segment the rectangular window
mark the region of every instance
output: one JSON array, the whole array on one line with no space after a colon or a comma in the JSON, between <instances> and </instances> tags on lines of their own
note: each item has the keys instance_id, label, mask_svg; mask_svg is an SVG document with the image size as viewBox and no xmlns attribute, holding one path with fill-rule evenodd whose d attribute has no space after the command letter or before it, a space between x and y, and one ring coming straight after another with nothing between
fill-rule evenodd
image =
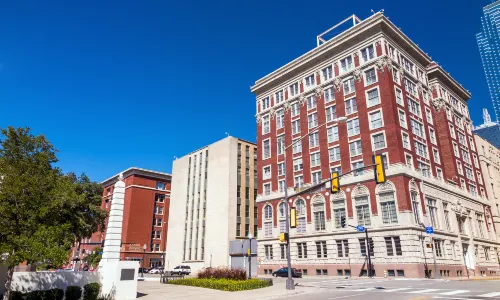
<instances>
[{"instance_id":1,"label":"rectangular window","mask_svg":"<svg viewBox=\"0 0 500 300\"><path fill-rule=\"evenodd\" d=\"M348 257L349 255L348 240L336 240L337 250L337 254L339 258L344 257Z\"/></svg>"},{"instance_id":2,"label":"rectangular window","mask_svg":"<svg viewBox=\"0 0 500 300\"><path fill-rule=\"evenodd\" d=\"M434 239L434 244L435 252L437 257L443 257L443 251L442 253L443 245L443 241L441 240Z\"/></svg>"},{"instance_id":3,"label":"rectangular window","mask_svg":"<svg viewBox=\"0 0 500 300\"><path fill-rule=\"evenodd\" d=\"M299 188L303 186L304 182L303 179L303 175L299 175L294 177L295 187L299 187Z\"/></svg>"},{"instance_id":4,"label":"rectangular window","mask_svg":"<svg viewBox=\"0 0 500 300\"><path fill-rule=\"evenodd\" d=\"M439 164L440 162L440 158L439 153L437 149L433 149L433 153L434 161Z\"/></svg>"},{"instance_id":5,"label":"rectangular window","mask_svg":"<svg viewBox=\"0 0 500 300\"><path fill-rule=\"evenodd\" d=\"M373 150L378 150L386 148L386 146L385 137L383 133L380 133L372 136L373 144Z\"/></svg>"},{"instance_id":6,"label":"rectangular window","mask_svg":"<svg viewBox=\"0 0 500 300\"><path fill-rule=\"evenodd\" d=\"M421 116L420 107L419 103L418 103L410 98L408 96L407 100L409 111L415 115L419 116L419 117Z\"/></svg>"},{"instance_id":7,"label":"rectangular window","mask_svg":"<svg viewBox=\"0 0 500 300\"><path fill-rule=\"evenodd\" d=\"M462 158L465 163L471 164L470 157L469 153L466 150L462 149L461 150Z\"/></svg>"},{"instance_id":8,"label":"rectangular window","mask_svg":"<svg viewBox=\"0 0 500 300\"><path fill-rule=\"evenodd\" d=\"M271 245L264 245L265 251L265 258L269 260L272 260L273 258L273 246Z\"/></svg>"},{"instance_id":9,"label":"rectangular window","mask_svg":"<svg viewBox=\"0 0 500 300\"><path fill-rule=\"evenodd\" d=\"M396 207L395 203L394 192L389 192L379 193L379 199L382 211L382 219L384 224L395 224L398 222L397 217Z\"/></svg>"},{"instance_id":10,"label":"rectangular window","mask_svg":"<svg viewBox=\"0 0 500 300\"><path fill-rule=\"evenodd\" d=\"M348 115L354 113L358 111L357 105L356 98L352 98L350 99L345 101L345 105L346 115Z\"/></svg>"},{"instance_id":11,"label":"rectangular window","mask_svg":"<svg viewBox=\"0 0 500 300\"><path fill-rule=\"evenodd\" d=\"M409 135L407 133L403 132L402 131L402 135L403 147L409 150L411 150Z\"/></svg>"},{"instance_id":12,"label":"rectangular window","mask_svg":"<svg viewBox=\"0 0 500 300\"><path fill-rule=\"evenodd\" d=\"M360 119L357 118L347 121L348 136L350 137L356 135L357 135L360 133L359 120Z\"/></svg>"},{"instance_id":13,"label":"rectangular window","mask_svg":"<svg viewBox=\"0 0 500 300\"><path fill-rule=\"evenodd\" d=\"M370 85L377 82L377 80L375 68L368 69L370 70L365 71L365 74L366 86Z\"/></svg>"},{"instance_id":14,"label":"rectangular window","mask_svg":"<svg viewBox=\"0 0 500 300\"><path fill-rule=\"evenodd\" d=\"M453 148L455 156L460 157L458 145L454 142L453 143Z\"/></svg>"},{"instance_id":15,"label":"rectangular window","mask_svg":"<svg viewBox=\"0 0 500 300\"><path fill-rule=\"evenodd\" d=\"M263 180L266 180L271 178L271 166L265 166L263 169Z\"/></svg>"},{"instance_id":16,"label":"rectangular window","mask_svg":"<svg viewBox=\"0 0 500 300\"><path fill-rule=\"evenodd\" d=\"M316 232L317 231L325 230L326 228L325 222L325 218L324 203L315 203L317 204L313 204L313 219Z\"/></svg>"},{"instance_id":17,"label":"rectangular window","mask_svg":"<svg viewBox=\"0 0 500 300\"><path fill-rule=\"evenodd\" d=\"M310 148L316 147L319 146L319 132L316 132L309 135L309 142Z\"/></svg>"},{"instance_id":18,"label":"rectangular window","mask_svg":"<svg viewBox=\"0 0 500 300\"><path fill-rule=\"evenodd\" d=\"M359 161L358 162L354 162L351 164L352 170L364 167L364 165L363 161ZM354 172L353 173L354 176L358 176L364 174L364 169L359 170Z\"/></svg>"},{"instance_id":19,"label":"rectangular window","mask_svg":"<svg viewBox=\"0 0 500 300\"><path fill-rule=\"evenodd\" d=\"M456 139L456 135L455 130L453 125L449 124L449 128L451 137L454 139Z\"/></svg>"},{"instance_id":20,"label":"rectangular window","mask_svg":"<svg viewBox=\"0 0 500 300\"><path fill-rule=\"evenodd\" d=\"M305 88L308 89L309 89L315 86L315 76L316 75L312 74L308 76L306 76L304 82L305 80Z\"/></svg>"},{"instance_id":21,"label":"rectangular window","mask_svg":"<svg viewBox=\"0 0 500 300\"><path fill-rule=\"evenodd\" d=\"M266 195L270 195L271 191L271 183L267 183L265 184L264 185L264 194Z\"/></svg>"},{"instance_id":22,"label":"rectangular window","mask_svg":"<svg viewBox=\"0 0 500 300\"><path fill-rule=\"evenodd\" d=\"M364 238L360 238L359 240L361 256L366 256L367 251L365 250L367 249L369 245L367 245L366 240ZM368 248L370 249L369 254L370 256L374 256L374 249L370 247ZM370 241L372 241L372 238L369 238Z\"/></svg>"},{"instance_id":23,"label":"rectangular window","mask_svg":"<svg viewBox=\"0 0 500 300\"><path fill-rule=\"evenodd\" d=\"M302 142L301 140L297 140L293 142L293 147L292 145L293 150L293 154L301 153L302 151Z\"/></svg>"},{"instance_id":24,"label":"rectangular window","mask_svg":"<svg viewBox=\"0 0 500 300\"><path fill-rule=\"evenodd\" d=\"M353 64L352 56L349 56L341 60L340 61L340 67L341 73L344 73L352 69L354 65Z\"/></svg>"},{"instance_id":25,"label":"rectangular window","mask_svg":"<svg viewBox=\"0 0 500 300\"><path fill-rule=\"evenodd\" d=\"M270 153L270 140L268 139L263 141L263 159L267 159L270 158L271 154Z\"/></svg>"},{"instance_id":26,"label":"rectangular window","mask_svg":"<svg viewBox=\"0 0 500 300\"><path fill-rule=\"evenodd\" d=\"M327 258L327 248L326 241L318 241L314 244L316 244L316 248L317 258Z\"/></svg>"},{"instance_id":27,"label":"rectangular window","mask_svg":"<svg viewBox=\"0 0 500 300\"><path fill-rule=\"evenodd\" d=\"M397 104L404 106L404 104L402 92L399 88L397 88L395 89L396 93L396 100Z\"/></svg>"},{"instance_id":28,"label":"rectangular window","mask_svg":"<svg viewBox=\"0 0 500 300\"><path fill-rule=\"evenodd\" d=\"M378 111L377 111L369 113L370 127L371 130L377 129L382 127L383 125L382 114L380 110Z\"/></svg>"},{"instance_id":29,"label":"rectangular window","mask_svg":"<svg viewBox=\"0 0 500 300\"><path fill-rule=\"evenodd\" d=\"M431 128L429 128L429 132L431 144L432 143L436 145L437 144L435 131Z\"/></svg>"},{"instance_id":30,"label":"rectangular window","mask_svg":"<svg viewBox=\"0 0 500 300\"><path fill-rule=\"evenodd\" d=\"M308 110L309 110L313 109L317 107L316 96L314 95L312 95L307 97L307 106Z\"/></svg>"},{"instance_id":31,"label":"rectangular window","mask_svg":"<svg viewBox=\"0 0 500 300\"><path fill-rule=\"evenodd\" d=\"M474 177L472 169L468 168L469 167L464 167L465 171L465 173L466 177L470 180L474 180Z\"/></svg>"},{"instance_id":32,"label":"rectangular window","mask_svg":"<svg viewBox=\"0 0 500 300\"><path fill-rule=\"evenodd\" d=\"M406 78L404 78L404 80L405 90L409 93L414 96L418 96L415 83L412 82Z\"/></svg>"},{"instance_id":33,"label":"rectangular window","mask_svg":"<svg viewBox=\"0 0 500 300\"><path fill-rule=\"evenodd\" d=\"M414 64L407 59L403 56L401 56L401 62L405 70L409 73L413 75L415 75L415 73Z\"/></svg>"},{"instance_id":34,"label":"rectangular window","mask_svg":"<svg viewBox=\"0 0 500 300\"><path fill-rule=\"evenodd\" d=\"M434 124L433 123L432 115L430 109L426 108L425 109L427 122L430 124Z\"/></svg>"},{"instance_id":35,"label":"rectangular window","mask_svg":"<svg viewBox=\"0 0 500 300\"><path fill-rule=\"evenodd\" d=\"M321 181L321 172L319 171L320 172L316 172L312 173L312 184L319 184Z\"/></svg>"},{"instance_id":36,"label":"rectangular window","mask_svg":"<svg viewBox=\"0 0 500 300\"><path fill-rule=\"evenodd\" d=\"M449 214L448 205L447 203L443 203L444 217L447 231L451 231L451 227Z\"/></svg>"},{"instance_id":37,"label":"rectangular window","mask_svg":"<svg viewBox=\"0 0 500 300\"><path fill-rule=\"evenodd\" d=\"M276 112L276 123L277 129L280 129L284 127L284 111L282 110L280 110Z\"/></svg>"},{"instance_id":38,"label":"rectangular window","mask_svg":"<svg viewBox=\"0 0 500 300\"><path fill-rule=\"evenodd\" d=\"M280 257L282 260L287 259L287 245L285 244L280 244Z\"/></svg>"},{"instance_id":39,"label":"rectangular window","mask_svg":"<svg viewBox=\"0 0 500 300\"><path fill-rule=\"evenodd\" d=\"M358 225L365 226L370 226L371 222L369 208L368 196L361 196L355 198L356 211L357 217Z\"/></svg>"},{"instance_id":40,"label":"rectangular window","mask_svg":"<svg viewBox=\"0 0 500 300\"><path fill-rule=\"evenodd\" d=\"M402 110L398 110L399 121L400 125L401 126L405 128L407 128L407 122L405 112Z\"/></svg>"},{"instance_id":41,"label":"rectangular window","mask_svg":"<svg viewBox=\"0 0 500 300\"><path fill-rule=\"evenodd\" d=\"M161 194L155 194L155 202L163 203L165 198L165 195Z\"/></svg>"},{"instance_id":42,"label":"rectangular window","mask_svg":"<svg viewBox=\"0 0 500 300\"><path fill-rule=\"evenodd\" d=\"M483 247L485 259L487 261L491 260L490 259L490 247Z\"/></svg>"},{"instance_id":43,"label":"rectangular window","mask_svg":"<svg viewBox=\"0 0 500 300\"><path fill-rule=\"evenodd\" d=\"M333 77L333 67L331 66L329 66L323 69L322 70L323 82L325 82L332 79Z\"/></svg>"},{"instance_id":44,"label":"rectangular window","mask_svg":"<svg viewBox=\"0 0 500 300\"><path fill-rule=\"evenodd\" d=\"M340 153L340 147L339 146L329 149L329 158L330 162L340 161L341 158Z\"/></svg>"},{"instance_id":45,"label":"rectangular window","mask_svg":"<svg viewBox=\"0 0 500 300\"><path fill-rule=\"evenodd\" d=\"M280 155L284 154L285 146L285 139L284 135L277 137L277 154ZM248 168L248 165L247 166Z\"/></svg>"},{"instance_id":46,"label":"rectangular window","mask_svg":"<svg viewBox=\"0 0 500 300\"><path fill-rule=\"evenodd\" d=\"M285 181L283 180L279 180L278 183L279 188L279 192L284 192L285 190Z\"/></svg>"},{"instance_id":47,"label":"rectangular window","mask_svg":"<svg viewBox=\"0 0 500 300\"><path fill-rule=\"evenodd\" d=\"M290 85L289 89L290 91L290 97L294 97L298 95L299 93L299 87L298 83L293 83L295 84Z\"/></svg>"},{"instance_id":48,"label":"rectangular window","mask_svg":"<svg viewBox=\"0 0 500 300\"><path fill-rule=\"evenodd\" d=\"M162 190L166 190L166 186L165 183L161 182L156 182L156 189Z\"/></svg>"},{"instance_id":49,"label":"rectangular window","mask_svg":"<svg viewBox=\"0 0 500 300\"><path fill-rule=\"evenodd\" d=\"M401 256L402 254L400 238L398 237L384 237L388 256L395 256L393 255Z\"/></svg>"},{"instance_id":50,"label":"rectangular window","mask_svg":"<svg viewBox=\"0 0 500 300\"><path fill-rule=\"evenodd\" d=\"M283 90L281 90L275 93L275 95L276 104L277 104L281 103L284 99L283 94Z\"/></svg>"},{"instance_id":51,"label":"rectangular window","mask_svg":"<svg viewBox=\"0 0 500 300\"><path fill-rule=\"evenodd\" d=\"M300 125L300 120L294 120L296 121L292 121L292 134L294 135L300 133L301 130Z\"/></svg>"},{"instance_id":52,"label":"rectangular window","mask_svg":"<svg viewBox=\"0 0 500 300\"><path fill-rule=\"evenodd\" d=\"M365 63L375 58L375 51L373 45L371 45L361 50L361 54L363 62L364 63Z\"/></svg>"},{"instance_id":53,"label":"rectangular window","mask_svg":"<svg viewBox=\"0 0 500 300\"><path fill-rule=\"evenodd\" d=\"M272 222L265 222L264 225L264 234L267 238L268 237L272 236ZM272 249L271 252L272 254Z\"/></svg>"},{"instance_id":54,"label":"rectangular window","mask_svg":"<svg viewBox=\"0 0 500 300\"><path fill-rule=\"evenodd\" d=\"M327 130L328 143L334 142L338 141L339 137L338 132L338 126L332 126L334 127L329 127Z\"/></svg>"},{"instance_id":55,"label":"rectangular window","mask_svg":"<svg viewBox=\"0 0 500 300\"><path fill-rule=\"evenodd\" d=\"M410 119L412 133L422 138L426 138L425 137L423 126L422 124L413 119Z\"/></svg>"},{"instance_id":56,"label":"rectangular window","mask_svg":"<svg viewBox=\"0 0 500 300\"><path fill-rule=\"evenodd\" d=\"M163 207L155 206L155 214L162 215L163 213Z\"/></svg>"},{"instance_id":57,"label":"rectangular window","mask_svg":"<svg viewBox=\"0 0 500 300\"><path fill-rule=\"evenodd\" d=\"M326 110L326 116L327 122L330 122L337 118L336 111L336 107L334 104L333 106L327 107Z\"/></svg>"},{"instance_id":58,"label":"rectangular window","mask_svg":"<svg viewBox=\"0 0 500 300\"><path fill-rule=\"evenodd\" d=\"M344 95L347 95L352 93L355 92L355 85L354 78L347 79L349 80L344 81L343 85L344 91Z\"/></svg>"},{"instance_id":59,"label":"rectangular window","mask_svg":"<svg viewBox=\"0 0 500 300\"><path fill-rule=\"evenodd\" d=\"M307 258L307 244L305 243L297 243L297 250L298 258Z\"/></svg>"},{"instance_id":60,"label":"rectangular window","mask_svg":"<svg viewBox=\"0 0 500 300\"><path fill-rule=\"evenodd\" d=\"M376 88L367 92L367 107L370 107L376 105L380 103L380 100L378 92L378 88Z\"/></svg>"},{"instance_id":61,"label":"rectangular window","mask_svg":"<svg viewBox=\"0 0 500 300\"><path fill-rule=\"evenodd\" d=\"M320 159L320 154L321 153L317 152L310 155L310 161L311 167L315 167L320 165L321 164Z\"/></svg>"},{"instance_id":62,"label":"rectangular window","mask_svg":"<svg viewBox=\"0 0 500 300\"><path fill-rule=\"evenodd\" d=\"M262 110L267 110L265 109L269 108L270 104L270 100L269 97L265 97L267 98L262 99Z\"/></svg>"},{"instance_id":63,"label":"rectangular window","mask_svg":"<svg viewBox=\"0 0 500 300\"><path fill-rule=\"evenodd\" d=\"M278 168L278 176L282 176L285 175L284 163L282 161L280 164L279 162L277 166Z\"/></svg>"},{"instance_id":64,"label":"rectangular window","mask_svg":"<svg viewBox=\"0 0 500 300\"><path fill-rule=\"evenodd\" d=\"M293 164L294 168L294 172L301 171L303 167L303 165L302 158L296 158L298 159L294 159Z\"/></svg>"},{"instance_id":65,"label":"rectangular window","mask_svg":"<svg viewBox=\"0 0 500 300\"><path fill-rule=\"evenodd\" d=\"M337 228L341 228L341 219L342 217L346 217L345 202L344 200L335 200L334 202L333 200L334 217L335 227Z\"/></svg>"},{"instance_id":66,"label":"rectangular window","mask_svg":"<svg viewBox=\"0 0 500 300\"><path fill-rule=\"evenodd\" d=\"M262 117L262 126L263 130L262 134L266 134L270 132L270 116L268 115Z\"/></svg>"},{"instance_id":67,"label":"rectangular window","mask_svg":"<svg viewBox=\"0 0 500 300\"><path fill-rule=\"evenodd\" d=\"M317 113L313 113L309 115L308 116L308 128L311 129L312 129L318 126L318 118Z\"/></svg>"},{"instance_id":68,"label":"rectangular window","mask_svg":"<svg viewBox=\"0 0 500 300\"><path fill-rule=\"evenodd\" d=\"M348 145L350 145L350 156L354 156L362 154L362 151L361 140L359 140L357 141L352 142Z\"/></svg>"},{"instance_id":69,"label":"rectangular window","mask_svg":"<svg viewBox=\"0 0 500 300\"><path fill-rule=\"evenodd\" d=\"M286 232L286 229L287 225L286 220L279 220L279 223L280 233L282 233Z\"/></svg>"},{"instance_id":70,"label":"rectangular window","mask_svg":"<svg viewBox=\"0 0 500 300\"><path fill-rule=\"evenodd\" d=\"M325 89L324 94L325 103L331 102L331 101L335 100L334 87L330 87L330 88Z\"/></svg>"},{"instance_id":71,"label":"rectangular window","mask_svg":"<svg viewBox=\"0 0 500 300\"><path fill-rule=\"evenodd\" d=\"M430 174L430 169L429 165L426 164L420 161L418 161L418 169L422 175L426 177L430 177L431 173Z\"/></svg>"},{"instance_id":72,"label":"rectangular window","mask_svg":"<svg viewBox=\"0 0 500 300\"><path fill-rule=\"evenodd\" d=\"M294 102L296 103L291 104L291 117L294 117L299 115L300 113L300 106L298 102Z\"/></svg>"},{"instance_id":73,"label":"rectangular window","mask_svg":"<svg viewBox=\"0 0 500 300\"><path fill-rule=\"evenodd\" d=\"M414 141L414 145L416 154L424 158L427 158L428 156L427 151L427 147L423 144L417 141Z\"/></svg>"},{"instance_id":74,"label":"rectangular window","mask_svg":"<svg viewBox=\"0 0 500 300\"><path fill-rule=\"evenodd\" d=\"M392 72L392 76L393 80L395 83L400 84L400 80L399 71L395 68L393 68Z\"/></svg>"},{"instance_id":75,"label":"rectangular window","mask_svg":"<svg viewBox=\"0 0 500 300\"><path fill-rule=\"evenodd\" d=\"M435 228L439 228L438 218L437 209L437 205L436 200L428 198L427 197L427 202L429 213L430 220L433 227Z\"/></svg>"}]
</instances>

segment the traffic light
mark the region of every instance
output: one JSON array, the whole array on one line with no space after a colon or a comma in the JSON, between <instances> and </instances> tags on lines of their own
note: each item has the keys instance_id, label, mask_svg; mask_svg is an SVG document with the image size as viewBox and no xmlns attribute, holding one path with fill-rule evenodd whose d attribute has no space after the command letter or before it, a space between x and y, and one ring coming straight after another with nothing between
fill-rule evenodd
<instances>
[{"instance_id":1,"label":"traffic light","mask_svg":"<svg viewBox=\"0 0 500 300\"><path fill-rule=\"evenodd\" d=\"M297 226L297 211L295 207L292 207L290 210L290 228L296 228Z\"/></svg>"},{"instance_id":2,"label":"traffic light","mask_svg":"<svg viewBox=\"0 0 500 300\"><path fill-rule=\"evenodd\" d=\"M341 223L341 227L344 228L346 227L346 218L345 216L341 216L340 223Z\"/></svg>"},{"instance_id":3,"label":"traffic light","mask_svg":"<svg viewBox=\"0 0 500 300\"><path fill-rule=\"evenodd\" d=\"M332 172L331 175L331 193L338 193L340 190L339 180L338 176L339 176L338 172Z\"/></svg>"},{"instance_id":4,"label":"traffic light","mask_svg":"<svg viewBox=\"0 0 500 300\"><path fill-rule=\"evenodd\" d=\"M371 250L372 248L372 252L374 248L374 244L373 239L370 238L369 241L369 246Z\"/></svg>"},{"instance_id":5,"label":"traffic light","mask_svg":"<svg viewBox=\"0 0 500 300\"><path fill-rule=\"evenodd\" d=\"M373 156L373 161L375 165L374 167L375 175L376 184L385 183L386 179L384 166L383 159L382 155L378 154Z\"/></svg>"},{"instance_id":6,"label":"traffic light","mask_svg":"<svg viewBox=\"0 0 500 300\"><path fill-rule=\"evenodd\" d=\"M280 236L280 242L287 242L289 238L289 237L288 233L281 233Z\"/></svg>"}]
</instances>

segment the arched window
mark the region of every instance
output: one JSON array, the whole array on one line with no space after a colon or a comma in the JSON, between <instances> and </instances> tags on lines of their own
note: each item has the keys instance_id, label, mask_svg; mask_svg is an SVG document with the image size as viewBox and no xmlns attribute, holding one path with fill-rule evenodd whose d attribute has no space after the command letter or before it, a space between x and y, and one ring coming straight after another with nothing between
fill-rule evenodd
<instances>
[{"instance_id":1,"label":"arched window","mask_svg":"<svg viewBox=\"0 0 500 300\"><path fill-rule=\"evenodd\" d=\"M312 208L315 231L321 231L326 229L325 218L325 204L324 197L321 195L315 195L312 201Z\"/></svg>"},{"instance_id":2,"label":"arched window","mask_svg":"<svg viewBox=\"0 0 500 300\"><path fill-rule=\"evenodd\" d=\"M421 223L420 220L420 212L419 214L420 207L419 209L420 204L418 190L418 188L415 182L411 181L410 184L410 195L414 217L414 220L417 225Z\"/></svg>"},{"instance_id":3,"label":"arched window","mask_svg":"<svg viewBox=\"0 0 500 300\"><path fill-rule=\"evenodd\" d=\"M345 194L342 190L341 192L333 194L332 197L332 202L333 212L334 216L335 228L341 228L341 217L346 217L346 207L345 205L346 201L345 202L346 197Z\"/></svg>"},{"instance_id":4,"label":"arched window","mask_svg":"<svg viewBox=\"0 0 500 300\"><path fill-rule=\"evenodd\" d=\"M281 202L278 207L279 215L278 214L279 219L279 223L280 233L286 232L286 226L287 226L285 213L286 213L287 206L285 202Z\"/></svg>"},{"instance_id":5,"label":"arched window","mask_svg":"<svg viewBox=\"0 0 500 300\"><path fill-rule=\"evenodd\" d=\"M380 204L382 214L382 218L383 224L394 224L398 223L397 216L397 212L395 198L396 200L395 193L395 189L393 184L389 180L385 183L377 186L377 192Z\"/></svg>"},{"instance_id":6,"label":"arched window","mask_svg":"<svg viewBox=\"0 0 500 300\"><path fill-rule=\"evenodd\" d=\"M352 194L353 195L356 211L358 225L363 226L371 226L371 217L369 203L369 193L366 187L362 185L358 185L354 190Z\"/></svg>"},{"instance_id":7,"label":"arched window","mask_svg":"<svg viewBox=\"0 0 500 300\"><path fill-rule=\"evenodd\" d=\"M295 203L296 208L297 210L298 220L297 229L297 233L305 233L306 231L306 208L305 201L302 199L298 199Z\"/></svg>"},{"instance_id":8,"label":"arched window","mask_svg":"<svg viewBox=\"0 0 500 300\"><path fill-rule=\"evenodd\" d=\"M272 219L273 215L273 211L272 206L268 204L269 205L264 206L264 236L268 237L272 236L272 227L273 221Z\"/></svg>"}]
</instances>

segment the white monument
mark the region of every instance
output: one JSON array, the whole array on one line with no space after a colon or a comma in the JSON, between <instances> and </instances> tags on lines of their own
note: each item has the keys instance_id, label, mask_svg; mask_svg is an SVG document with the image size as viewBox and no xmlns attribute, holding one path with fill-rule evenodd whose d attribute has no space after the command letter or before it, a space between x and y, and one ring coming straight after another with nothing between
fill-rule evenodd
<instances>
[{"instance_id":1,"label":"white monument","mask_svg":"<svg viewBox=\"0 0 500 300\"><path fill-rule=\"evenodd\" d=\"M136 299L137 295L137 285L139 262L135 261L120 261L120 256L121 240L123 217L125 190L125 184L123 180L123 174L121 173L116 183L115 183L105 240L102 258L99 264L99 276L102 287L101 294L104 295L114 294L114 299L119 300Z\"/></svg>"}]
</instances>

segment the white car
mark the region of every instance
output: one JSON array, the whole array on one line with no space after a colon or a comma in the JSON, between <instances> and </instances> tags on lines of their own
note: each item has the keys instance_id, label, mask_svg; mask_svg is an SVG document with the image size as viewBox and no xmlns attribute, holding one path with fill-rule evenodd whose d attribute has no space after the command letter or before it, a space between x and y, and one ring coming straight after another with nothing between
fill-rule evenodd
<instances>
[{"instance_id":1,"label":"white car","mask_svg":"<svg viewBox=\"0 0 500 300\"><path fill-rule=\"evenodd\" d=\"M164 271L163 270L162 268L154 268L150 270L149 273L150 274L160 274Z\"/></svg>"},{"instance_id":2,"label":"white car","mask_svg":"<svg viewBox=\"0 0 500 300\"><path fill-rule=\"evenodd\" d=\"M182 265L180 266L175 267L172 273L174 274L183 275L189 275L191 273L191 269L190 266Z\"/></svg>"}]
</instances>

